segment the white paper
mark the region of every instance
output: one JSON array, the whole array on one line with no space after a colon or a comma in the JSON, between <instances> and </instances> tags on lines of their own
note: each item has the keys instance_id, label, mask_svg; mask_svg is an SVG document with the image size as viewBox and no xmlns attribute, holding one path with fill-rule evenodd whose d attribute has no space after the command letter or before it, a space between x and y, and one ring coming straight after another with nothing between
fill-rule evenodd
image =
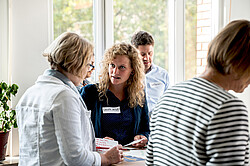
<instances>
[{"instance_id":1,"label":"white paper","mask_svg":"<svg viewBox=\"0 0 250 166\"><path fill-rule=\"evenodd\" d=\"M125 146L123 147L128 146L138 143L146 138L141 138L143 139L136 140L128 144L124 145Z\"/></svg>"},{"instance_id":2,"label":"white paper","mask_svg":"<svg viewBox=\"0 0 250 166\"><path fill-rule=\"evenodd\" d=\"M129 151L123 151L124 156L131 156L141 158L146 159L146 150L131 150Z\"/></svg>"}]
</instances>

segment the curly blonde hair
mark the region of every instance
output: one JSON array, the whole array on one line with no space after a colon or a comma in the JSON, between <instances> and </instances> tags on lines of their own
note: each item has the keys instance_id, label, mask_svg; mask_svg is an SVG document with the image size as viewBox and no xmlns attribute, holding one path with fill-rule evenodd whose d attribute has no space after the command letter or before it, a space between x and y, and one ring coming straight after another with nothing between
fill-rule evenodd
<instances>
[{"instance_id":1,"label":"curly blonde hair","mask_svg":"<svg viewBox=\"0 0 250 166\"><path fill-rule=\"evenodd\" d=\"M93 45L86 39L75 33L69 32L65 32L62 34L53 41L48 48L46 48L43 54L43 56L48 57L48 60L50 63L51 68L56 70L60 68L72 74L81 78L85 77L84 76L83 71L84 73L84 67L85 69L88 62L89 62L91 57L93 54Z\"/></svg>"},{"instance_id":2,"label":"curly blonde hair","mask_svg":"<svg viewBox=\"0 0 250 166\"><path fill-rule=\"evenodd\" d=\"M99 84L98 88L100 101L104 95L107 99L106 93L108 89L110 84L109 73L109 65L112 61L114 59L119 55L125 56L129 58L131 64L132 72L132 73L127 81L126 89L127 93L127 98L129 102L129 107L132 108L138 105L140 105L142 108L145 101L145 96L143 80L145 79L144 66L138 52L136 48L130 44L129 44L122 42L123 43L119 43L115 44L110 48L105 51L104 57L101 63L102 68L99 77Z\"/></svg>"}]
</instances>

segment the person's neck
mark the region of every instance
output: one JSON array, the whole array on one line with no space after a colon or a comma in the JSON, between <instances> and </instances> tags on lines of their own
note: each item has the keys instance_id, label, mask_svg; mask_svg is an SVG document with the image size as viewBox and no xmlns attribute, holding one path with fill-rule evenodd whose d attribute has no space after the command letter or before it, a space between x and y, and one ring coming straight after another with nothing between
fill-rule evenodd
<instances>
[{"instance_id":1,"label":"person's neck","mask_svg":"<svg viewBox=\"0 0 250 166\"><path fill-rule=\"evenodd\" d=\"M125 86L123 85L110 85L109 88L110 91L121 101L125 99L126 98L125 91Z\"/></svg>"},{"instance_id":2,"label":"person's neck","mask_svg":"<svg viewBox=\"0 0 250 166\"><path fill-rule=\"evenodd\" d=\"M146 74L151 71L152 67L152 65L147 69L145 69L145 74Z\"/></svg>"},{"instance_id":3,"label":"person's neck","mask_svg":"<svg viewBox=\"0 0 250 166\"><path fill-rule=\"evenodd\" d=\"M70 80L72 81L75 86L79 86L80 84L83 80L79 77L72 74L64 70L60 69L57 70L59 71L63 74Z\"/></svg>"},{"instance_id":4,"label":"person's neck","mask_svg":"<svg viewBox=\"0 0 250 166\"><path fill-rule=\"evenodd\" d=\"M227 91L230 90L230 85L232 81L232 75L224 75L215 70L216 69L211 68L207 68L201 76L200 74L200 77L205 79L219 86L225 90Z\"/></svg>"}]
</instances>

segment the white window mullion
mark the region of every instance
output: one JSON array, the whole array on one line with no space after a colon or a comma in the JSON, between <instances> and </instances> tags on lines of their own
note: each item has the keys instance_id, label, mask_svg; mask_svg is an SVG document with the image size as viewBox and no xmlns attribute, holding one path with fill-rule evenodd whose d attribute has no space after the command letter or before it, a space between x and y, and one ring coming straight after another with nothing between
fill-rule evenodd
<instances>
[{"instance_id":1,"label":"white window mullion","mask_svg":"<svg viewBox=\"0 0 250 166\"><path fill-rule=\"evenodd\" d=\"M184 21L184 0L169 0L169 69L170 81L171 85L173 85L179 82L184 81L185 75L185 49L184 40L185 42L184 29L185 26Z\"/></svg>"},{"instance_id":2,"label":"white window mullion","mask_svg":"<svg viewBox=\"0 0 250 166\"><path fill-rule=\"evenodd\" d=\"M94 75L95 82L99 81L98 80L98 76L100 72L100 63L104 54L105 50L113 45L114 36L113 29L113 0L94 0L94 6L93 10L94 20L94 35L95 55L95 62L96 66Z\"/></svg>"},{"instance_id":3,"label":"white window mullion","mask_svg":"<svg viewBox=\"0 0 250 166\"><path fill-rule=\"evenodd\" d=\"M104 42L105 41L104 45L105 47L104 46L105 49L109 48L113 45L114 41L114 34L113 30L114 32L113 19L114 21L113 16L113 0L104 0L105 4L104 18L105 22L105 30L104 35L105 33L105 38Z\"/></svg>"},{"instance_id":4,"label":"white window mullion","mask_svg":"<svg viewBox=\"0 0 250 166\"><path fill-rule=\"evenodd\" d=\"M169 0L168 3L168 12L169 20L168 24L169 28L168 33L169 39L168 44L169 42L169 72L169 76L170 84L173 85L175 84L175 51L175 18L175 5L174 0Z\"/></svg>"},{"instance_id":5,"label":"white window mullion","mask_svg":"<svg viewBox=\"0 0 250 166\"><path fill-rule=\"evenodd\" d=\"M175 79L175 83L181 82L184 81L185 77L185 38L184 34L185 28L185 24L184 19L185 21L184 12L185 14L184 2L186 1L182 0L177 0L175 1L176 5L176 14L175 21L176 29L175 33L176 37L175 46L176 51L175 52L175 72L176 70Z\"/></svg>"},{"instance_id":6,"label":"white window mullion","mask_svg":"<svg viewBox=\"0 0 250 166\"><path fill-rule=\"evenodd\" d=\"M95 54L95 64L94 81L97 82L98 80L98 75L100 72L100 65L99 65L102 59L103 53L104 55L105 45L105 30L104 32L105 26L105 19L104 14L105 8L105 2L102 0L93 0L93 7L94 25L93 23L94 31L93 29L94 35Z\"/></svg>"},{"instance_id":7,"label":"white window mullion","mask_svg":"<svg viewBox=\"0 0 250 166\"><path fill-rule=\"evenodd\" d=\"M211 1L212 7L211 12L212 10L211 15L212 13L211 19L212 17L211 24L212 24L211 27L211 40L217 35L220 29L222 29L222 26L223 28L225 23L224 16L224 10L225 12L224 5L224 1L222 0L218 1Z\"/></svg>"}]
</instances>

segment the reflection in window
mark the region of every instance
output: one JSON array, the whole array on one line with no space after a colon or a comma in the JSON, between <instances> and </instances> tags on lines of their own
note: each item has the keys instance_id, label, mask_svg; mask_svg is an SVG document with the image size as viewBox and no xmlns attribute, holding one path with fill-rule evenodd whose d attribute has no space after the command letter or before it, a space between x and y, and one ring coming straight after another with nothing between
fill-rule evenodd
<instances>
[{"instance_id":1,"label":"reflection in window","mask_svg":"<svg viewBox=\"0 0 250 166\"><path fill-rule=\"evenodd\" d=\"M155 40L154 53L155 51L154 63L168 70L168 9L168 0L136 0L137 1L131 0L113 0L113 5L114 14L113 12L114 20L114 42L122 42L120 41L130 42L131 37L135 31L143 30L150 32L153 36Z\"/></svg>"},{"instance_id":2,"label":"reflection in window","mask_svg":"<svg viewBox=\"0 0 250 166\"><path fill-rule=\"evenodd\" d=\"M53 0L53 14L54 34L54 38L58 37L60 34L66 31L69 31L78 33L82 35L90 41L93 42L93 0Z\"/></svg>"},{"instance_id":3,"label":"reflection in window","mask_svg":"<svg viewBox=\"0 0 250 166\"><path fill-rule=\"evenodd\" d=\"M185 3L185 80L190 79L197 75L197 70L196 49L197 29L197 0L186 0Z\"/></svg>"},{"instance_id":4,"label":"reflection in window","mask_svg":"<svg viewBox=\"0 0 250 166\"><path fill-rule=\"evenodd\" d=\"M186 0L185 9L185 78L186 80L191 78L195 76L198 76L203 73L207 64L206 58L207 58L208 45L211 40L212 33L211 28L212 4L212 0L201 1L193 0Z\"/></svg>"}]
</instances>

